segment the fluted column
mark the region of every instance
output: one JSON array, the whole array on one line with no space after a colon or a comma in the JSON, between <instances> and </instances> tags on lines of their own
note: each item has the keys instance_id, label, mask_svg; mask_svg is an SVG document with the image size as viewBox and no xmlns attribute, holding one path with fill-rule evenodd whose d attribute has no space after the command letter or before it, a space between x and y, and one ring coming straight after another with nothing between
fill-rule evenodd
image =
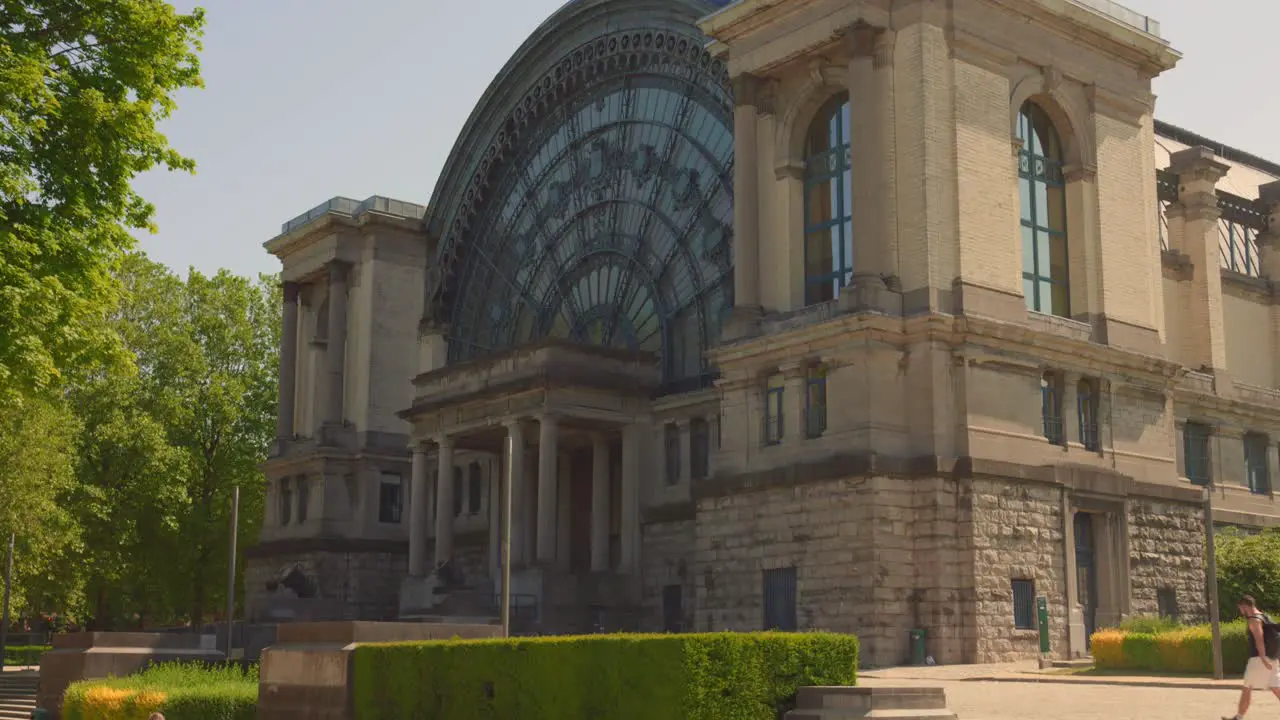
<instances>
[{"instance_id":1,"label":"fluted column","mask_svg":"<svg viewBox=\"0 0 1280 720\"><path fill-rule=\"evenodd\" d=\"M347 330L348 274L348 263L336 260L329 263L329 301L328 330L326 354L326 368L328 380L325 411L323 419L326 424L341 425L344 419L343 407L345 380L345 355Z\"/></svg>"},{"instance_id":2,"label":"fluted column","mask_svg":"<svg viewBox=\"0 0 1280 720\"><path fill-rule=\"evenodd\" d=\"M639 564L640 523L639 502L641 441L646 427L636 423L623 429L621 495L621 546L620 571L626 573L637 572Z\"/></svg>"},{"instance_id":3,"label":"fluted column","mask_svg":"<svg viewBox=\"0 0 1280 720\"><path fill-rule=\"evenodd\" d=\"M606 572L609 568L610 473L609 447L606 436L602 433L596 433L593 437L593 473L591 517L591 568L593 572Z\"/></svg>"},{"instance_id":4,"label":"fluted column","mask_svg":"<svg viewBox=\"0 0 1280 720\"><path fill-rule=\"evenodd\" d=\"M293 437L295 424L295 407L297 375L298 327L298 284L293 282L285 282L283 286L282 331L279 362L278 403L276 435L277 439L283 442Z\"/></svg>"},{"instance_id":5,"label":"fluted column","mask_svg":"<svg viewBox=\"0 0 1280 720\"><path fill-rule=\"evenodd\" d=\"M438 458L437 486L436 499L435 565L438 566L452 558L453 549L454 514L453 510L454 502L454 476L452 439L445 434L437 438Z\"/></svg>"},{"instance_id":6,"label":"fluted column","mask_svg":"<svg viewBox=\"0 0 1280 720\"><path fill-rule=\"evenodd\" d=\"M426 549L428 512L427 508L428 488L428 459L426 446L420 443L413 446L410 494L409 533L409 575L419 577L426 575Z\"/></svg>"},{"instance_id":7,"label":"fluted column","mask_svg":"<svg viewBox=\"0 0 1280 720\"><path fill-rule=\"evenodd\" d=\"M557 493L559 481L557 474L558 448L558 429L555 417L543 415L539 420L540 426L539 449L539 470L537 500L537 559L539 563L552 563L556 557L556 527Z\"/></svg>"},{"instance_id":8,"label":"fluted column","mask_svg":"<svg viewBox=\"0 0 1280 720\"><path fill-rule=\"evenodd\" d=\"M524 430L524 426L521 420L513 419L506 422L508 437L506 447L505 468L513 504L510 514L512 528L511 533L511 543L512 565L528 562L526 552L526 524L527 512L524 512L526 495L525 470L526 464Z\"/></svg>"}]
</instances>

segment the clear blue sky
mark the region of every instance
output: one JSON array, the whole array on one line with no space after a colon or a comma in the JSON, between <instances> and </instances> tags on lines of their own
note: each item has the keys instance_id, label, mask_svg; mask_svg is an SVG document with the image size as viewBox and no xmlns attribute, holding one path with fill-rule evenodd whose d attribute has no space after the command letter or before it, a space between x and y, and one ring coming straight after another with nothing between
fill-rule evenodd
<instances>
[{"instance_id":1,"label":"clear blue sky","mask_svg":"<svg viewBox=\"0 0 1280 720\"><path fill-rule=\"evenodd\" d=\"M176 0L179 9L208 6L208 23L202 58L206 88L181 94L179 111L162 127L176 148L198 161L196 176L155 172L138 179L139 191L157 206L158 234L142 236L142 247L154 258L184 273L189 266L208 273L225 266L238 273L276 272L279 263L260 246L278 232L281 223L336 194L362 199L374 193L426 204L442 165L473 105L516 47L564 0ZM1157 117L1272 160L1280 161L1280 102L1273 86L1280 56L1273 32L1280 24L1280 2L1256 0L1127 0L1124 5L1162 21L1163 33L1185 57L1177 69L1157 81Z\"/></svg>"}]
</instances>

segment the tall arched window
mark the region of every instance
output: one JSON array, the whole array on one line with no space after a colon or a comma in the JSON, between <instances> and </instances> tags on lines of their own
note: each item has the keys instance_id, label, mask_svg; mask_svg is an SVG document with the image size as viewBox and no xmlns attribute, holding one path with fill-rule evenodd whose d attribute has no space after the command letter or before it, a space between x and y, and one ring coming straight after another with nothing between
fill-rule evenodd
<instances>
[{"instance_id":1,"label":"tall arched window","mask_svg":"<svg viewBox=\"0 0 1280 720\"><path fill-rule=\"evenodd\" d=\"M1064 157L1062 143L1052 121L1042 108L1029 100L1021 108L1018 123L1018 137L1023 144L1019 152L1019 176L1024 292L1028 308L1041 313L1070 317L1065 183L1063 171Z\"/></svg>"},{"instance_id":2,"label":"tall arched window","mask_svg":"<svg viewBox=\"0 0 1280 720\"><path fill-rule=\"evenodd\" d=\"M815 118L806 139L804 254L805 271L805 303L809 305L835 299L852 277L852 224L851 164L849 139L850 103L848 94L840 94L828 101Z\"/></svg>"}]
</instances>

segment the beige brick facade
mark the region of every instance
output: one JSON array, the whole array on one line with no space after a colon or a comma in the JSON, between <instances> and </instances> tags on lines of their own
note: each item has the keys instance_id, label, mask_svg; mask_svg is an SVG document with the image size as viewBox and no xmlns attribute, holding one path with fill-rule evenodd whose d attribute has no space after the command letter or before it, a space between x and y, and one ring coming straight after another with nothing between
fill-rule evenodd
<instances>
[{"instance_id":1,"label":"beige brick facade","mask_svg":"<svg viewBox=\"0 0 1280 720\"><path fill-rule=\"evenodd\" d=\"M1084 655L1089 631L1137 614L1204 618L1205 483L1217 522L1258 527L1280 523L1271 486L1280 472L1280 251L1280 167L1155 121L1151 81L1179 60L1150 19L1086 0L743 0L712 13L707 0L667 0L671 16L644 17L618 0L576 0L538 31L482 100L451 158L429 209L378 199L308 214L267 246L282 259L298 313L281 414L290 430L267 467L272 489L248 592L267 618L276 596L253 587L296 562L323 579L312 613L339 599L361 616L404 613L409 590L438 576L426 558L455 566L467 590L491 599L498 586L501 477L512 482L512 591L528 602L531 629L751 630L774 625L858 633L869 665L907 661L910 631L924 629L929 653L942 663L1005 661L1039 654L1033 602L1046 598L1052 656ZM554 98L573 91L578 63L599 54L595 72L643 87L650 50L721 73L737 105L719 109L733 133L732 199L672 200L670 228L715 228L712 217L678 214L715 206L732 225L732 308L701 340L714 384L689 382L695 344L671 328L658 348L589 347L579 329L511 323L527 341L491 341L530 300L527 281L556 250L523 250L492 306L469 305L468 267L501 268L529 236L555 249L561 185L519 179L532 201L504 204L487 196L526 171L514 132L564 121ZM821 222L809 136L832 99L848 93L848 190L850 255L828 300L806 253ZM583 139L583 184L605 171L651 183L654 146L629 156ZM558 236L585 237L564 273L631 240L589 240L608 216L586 212ZM1037 107L1061 141L1060 154L1031 152L1020 115ZM302 475L310 479L308 520L282 522ZM688 256L703 273L718 252L710 230ZM550 293L588 303L588 283L564 280ZM664 320L675 329L700 298L716 295L711 284ZM461 492L463 513L438 512L433 498ZM331 321L332 293L345 292L345 326ZM524 235L492 244L497 219ZM697 16L710 56L687 38ZM395 522L383 521L388 497L404 506ZM632 22L659 34L612 35ZM457 466L461 484L432 471ZM346 337L342 354L327 344L335 332ZM606 98L565 108L611 108ZM460 321L488 318L465 336ZM640 220L634 232L667 234ZM659 279L670 266L644 260Z\"/></svg>"}]
</instances>

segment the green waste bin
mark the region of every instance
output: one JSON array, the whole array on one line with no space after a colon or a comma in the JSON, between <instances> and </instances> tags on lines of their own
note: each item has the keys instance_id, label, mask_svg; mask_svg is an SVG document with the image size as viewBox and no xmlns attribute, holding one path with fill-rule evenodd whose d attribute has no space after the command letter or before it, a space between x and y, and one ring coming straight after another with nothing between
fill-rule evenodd
<instances>
[{"instance_id":1,"label":"green waste bin","mask_svg":"<svg viewBox=\"0 0 1280 720\"><path fill-rule=\"evenodd\" d=\"M910 660L911 665L922 666L926 664L926 630L917 628L909 630Z\"/></svg>"}]
</instances>

